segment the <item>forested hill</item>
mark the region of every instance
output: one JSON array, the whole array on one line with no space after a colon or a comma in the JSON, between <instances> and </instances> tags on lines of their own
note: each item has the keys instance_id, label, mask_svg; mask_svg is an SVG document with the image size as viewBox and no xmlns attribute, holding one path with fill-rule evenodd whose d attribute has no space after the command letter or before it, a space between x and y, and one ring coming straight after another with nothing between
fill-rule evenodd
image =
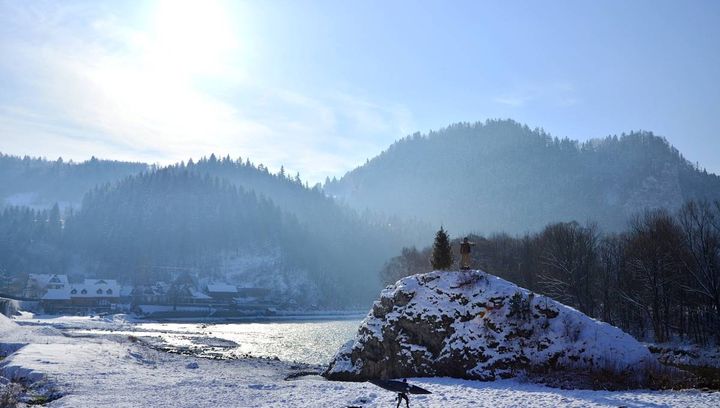
<instances>
[{"instance_id":1,"label":"forested hill","mask_svg":"<svg viewBox=\"0 0 720 408\"><path fill-rule=\"evenodd\" d=\"M460 123L424 135L418 133L400 140L364 165L346 174L342 179L326 182L325 190L356 209L369 209L418 218L437 225L443 224L453 233L502 231L516 233L539 230L549 223L561 221L594 221L607 230L619 230L625 226L629 217L645 208L676 209L688 199L720 199L720 177L697 169L664 139L647 132L635 132L582 143L573 140L553 138L542 130L533 130L512 120L494 120L481 123Z\"/></svg>"},{"instance_id":2,"label":"forested hill","mask_svg":"<svg viewBox=\"0 0 720 408\"><path fill-rule=\"evenodd\" d=\"M164 169L130 177L116 184L95 188L85 196L81 210L66 219L67 244L74 252L99 263L102 273L124 278L125 271L140 273L148 266L198 266L208 269L202 262L210 255L226 251L247 250L268 250L273 247L282 248L298 234L304 240L308 239L293 217L285 217L271 201L206 175L201 176L179 169ZM147 277L152 283L152 276Z\"/></svg>"},{"instance_id":3,"label":"forested hill","mask_svg":"<svg viewBox=\"0 0 720 408\"><path fill-rule=\"evenodd\" d=\"M21 205L40 209L49 208L56 203L60 203L62 207L77 206L85 193L97 185L117 181L127 176L137 174L151 167L147 164L141 163L101 160L93 157L89 160L80 163L66 162L61 159L50 161L40 158L10 156L0 153L0 208L7 205Z\"/></svg>"},{"instance_id":4,"label":"forested hill","mask_svg":"<svg viewBox=\"0 0 720 408\"><path fill-rule=\"evenodd\" d=\"M0 212L0 260L3 272L15 277L29 273L67 273L71 275L114 277L128 284L175 280L179 271L190 271L195 277L224 281L243 286L257 286L271 288L284 301L292 300L301 304L318 304L319 298L325 306L362 304L376 294L379 284L377 273L385 260L403 244L394 233L366 223L352 213L337 210L326 215L319 226L300 221L294 214L283 210L266 196L238 186L225 179L194 171L182 165L161 169L155 169L95 188L86 194L79 210L66 215L62 229L59 208L39 211L18 207L8 207Z\"/></svg>"},{"instance_id":5,"label":"forested hill","mask_svg":"<svg viewBox=\"0 0 720 408\"><path fill-rule=\"evenodd\" d=\"M207 174L229 182L235 185L268 197L283 210L294 215L312 231L325 239L328 246L339 245L353 245L353 239L359 235L372 235L379 231L383 231L384 237L372 237L390 245L394 243L424 242L428 239L424 234L432 230L428 225L402 216L381 216L381 212L358 212L347 206L340 205L333 199L327 196L319 184L312 187L302 182L299 174L291 175L286 173L282 167L278 173L274 174L261 164L255 165L247 159L243 162L240 158L233 160L228 156L221 158L212 155L196 162L190 161L186 164L180 164L176 166L198 174Z\"/></svg>"},{"instance_id":6,"label":"forested hill","mask_svg":"<svg viewBox=\"0 0 720 408\"><path fill-rule=\"evenodd\" d=\"M311 187L301 180L299 174L289 175L282 169L277 173L272 173L265 165L253 163L247 158L218 157L214 154L196 161L190 160L166 168L181 168L193 173L219 178L272 200L281 209L296 216L300 222L307 224L333 242L337 241L334 236L352 231L383 228L396 238L402 237L403 244L423 242L431 229L428 225L402 217L382 216L380 212L357 212L349 207L339 205L322 191L319 184ZM164 168L156 165L98 159L94 157L84 162L67 162L60 159L52 161L41 158L11 156L0 153L0 208L11 206L26 206L38 210L48 209L58 202L62 215L67 208L79 209L85 194L97 186L116 183L125 178L145 171Z\"/></svg>"}]
</instances>

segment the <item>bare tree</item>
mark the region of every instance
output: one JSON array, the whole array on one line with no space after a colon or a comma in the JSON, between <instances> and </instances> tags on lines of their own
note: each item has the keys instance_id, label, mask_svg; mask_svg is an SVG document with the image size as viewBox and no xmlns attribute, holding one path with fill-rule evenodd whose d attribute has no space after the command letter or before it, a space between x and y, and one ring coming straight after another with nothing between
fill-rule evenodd
<instances>
[{"instance_id":1,"label":"bare tree","mask_svg":"<svg viewBox=\"0 0 720 408\"><path fill-rule=\"evenodd\" d=\"M629 326L627 315L620 306L619 289L624 278L625 254L625 237L613 234L605 236L601 240L598 248L600 265L598 269L597 284L597 291L596 295L599 303L599 316L602 320L612 324L617 324L614 320L618 319L618 315L623 315L620 319L624 325Z\"/></svg>"},{"instance_id":2,"label":"bare tree","mask_svg":"<svg viewBox=\"0 0 720 408\"><path fill-rule=\"evenodd\" d=\"M623 297L628 301L643 309L651 321L655 340L661 342L668 340L670 335L671 315L671 310L673 306L673 293L677 288L676 284L682 280L682 233L680 227L670 214L664 210L646 211L632 222L628 236L627 259L627 266L640 286L631 292L623 292Z\"/></svg>"},{"instance_id":3,"label":"bare tree","mask_svg":"<svg viewBox=\"0 0 720 408\"><path fill-rule=\"evenodd\" d=\"M688 292L700 296L704 303L711 312L715 328L714 332L720 340L720 202L716 202L713 207L706 201L697 202L691 201L683 206L678 213L678 218L684 234L684 242L689 254L689 262L685 263L686 271L691 278L691 284L686 288Z\"/></svg>"},{"instance_id":4,"label":"bare tree","mask_svg":"<svg viewBox=\"0 0 720 408\"><path fill-rule=\"evenodd\" d=\"M594 311L595 303L593 297L594 275L593 270L596 266L598 234L595 225L584 227L575 222L570 223L561 223L549 225L539 236L540 244L542 248L541 263L543 267L538 277L541 290L550 296L574 305L582 312L591 315Z\"/></svg>"},{"instance_id":5,"label":"bare tree","mask_svg":"<svg viewBox=\"0 0 720 408\"><path fill-rule=\"evenodd\" d=\"M405 248L402 249L401 255L391 259L386 263L381 271L381 278L384 284L391 284L404 277L419 273L429 272L431 268L429 266L429 254L418 251L415 247Z\"/></svg>"}]
</instances>

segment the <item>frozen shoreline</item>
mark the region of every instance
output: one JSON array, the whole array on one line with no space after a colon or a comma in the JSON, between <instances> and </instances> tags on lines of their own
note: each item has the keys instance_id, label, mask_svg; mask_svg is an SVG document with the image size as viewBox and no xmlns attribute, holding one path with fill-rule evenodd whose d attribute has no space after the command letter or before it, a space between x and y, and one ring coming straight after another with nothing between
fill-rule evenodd
<instances>
[{"instance_id":1,"label":"frozen shoreline","mask_svg":"<svg viewBox=\"0 0 720 408\"><path fill-rule=\"evenodd\" d=\"M356 310L350 311L341 311L330 310L326 311L279 311L272 315L254 314L243 316L219 317L188 316L168 317L145 315L124 314L120 313L98 316L94 315L88 316L74 316L50 314L33 314L25 312L15 319L20 323L32 324L33 320L51 321L55 320L59 322L66 321L98 318L107 321L114 320L118 315L123 321L134 323L168 322L189 323L231 323L236 322L241 323L264 322L301 321L324 320L349 320L354 319L361 320L367 315L367 311Z\"/></svg>"},{"instance_id":2,"label":"frozen shoreline","mask_svg":"<svg viewBox=\"0 0 720 408\"><path fill-rule=\"evenodd\" d=\"M306 366L268 359L249 358L230 360L213 360L159 351L126 336L109 333L69 338L50 325L17 326L0 326L0 343L21 343L26 345L8 356L0 365L0 375L7 377L22 376L58 393L62 397L46 405L52 407L93 407L102 406L125 407L259 407L282 406L313 407L331 406L336 407L356 406L371 407L394 406L394 395L367 383L330 382L315 376L304 376L291 381L284 380L288 375L307 370ZM409 380L432 391L433 395L414 397L410 401L414 407L477 406L497 407L606 406L670 406L709 407L720 406L720 393L708 393L695 390L658 392L645 390L618 392L555 389L518 380L487 382L470 381L447 378L423 378ZM87 319L88 330L134 324L130 322L117 322ZM83 322L68 318L77 326Z\"/></svg>"}]
</instances>

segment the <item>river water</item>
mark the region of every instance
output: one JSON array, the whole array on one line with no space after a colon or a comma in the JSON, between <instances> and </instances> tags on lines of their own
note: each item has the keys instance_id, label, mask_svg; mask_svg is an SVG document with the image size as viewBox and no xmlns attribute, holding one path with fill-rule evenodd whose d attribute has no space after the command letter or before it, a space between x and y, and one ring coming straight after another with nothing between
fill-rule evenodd
<instances>
[{"instance_id":1,"label":"river water","mask_svg":"<svg viewBox=\"0 0 720 408\"><path fill-rule=\"evenodd\" d=\"M66 332L70 335L95 336L130 336L141 339L152 346L167 350L214 358L234 358L253 357L276 358L284 361L320 365L326 365L345 342L354 338L364 315L360 314L310 317L273 317L256 320L225 322L158 322L127 319L122 315L102 317L94 316L36 316L26 313L15 320L22 325L49 326Z\"/></svg>"},{"instance_id":2,"label":"river water","mask_svg":"<svg viewBox=\"0 0 720 408\"><path fill-rule=\"evenodd\" d=\"M221 339L238 344L224 347L222 353L228 357L244 356L265 357L276 357L284 361L314 364L327 364L343 343L354 338L360 323L360 319L338 319L336 320L321 320L279 321L228 323L138 323L133 334L137 336L149 336L160 337L168 346L191 347L195 349L213 348L218 344L207 339Z\"/></svg>"}]
</instances>

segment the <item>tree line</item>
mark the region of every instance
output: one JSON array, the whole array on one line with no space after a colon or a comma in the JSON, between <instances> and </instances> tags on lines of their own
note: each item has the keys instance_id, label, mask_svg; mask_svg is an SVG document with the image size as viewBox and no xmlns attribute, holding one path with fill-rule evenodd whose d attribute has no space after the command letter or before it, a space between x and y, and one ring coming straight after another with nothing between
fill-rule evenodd
<instances>
[{"instance_id":1,"label":"tree line","mask_svg":"<svg viewBox=\"0 0 720 408\"><path fill-rule=\"evenodd\" d=\"M604 233L594 224L582 225L576 222L555 223L548 225L540 232L518 236L495 234L488 237L473 235L468 236L475 244L472 255L472 265L534 291L550 296L591 316L622 328L639 338L660 342L681 339L703 344L720 340L720 201L689 201L675 212L659 209L642 211L633 217L622 232ZM410 274L429 271L432 267L433 249L404 248L399 256L391 259L381 271L381 278L387 283ZM456 251L461 239L455 239L450 246ZM458 266L454 262L448 269Z\"/></svg>"}]
</instances>

